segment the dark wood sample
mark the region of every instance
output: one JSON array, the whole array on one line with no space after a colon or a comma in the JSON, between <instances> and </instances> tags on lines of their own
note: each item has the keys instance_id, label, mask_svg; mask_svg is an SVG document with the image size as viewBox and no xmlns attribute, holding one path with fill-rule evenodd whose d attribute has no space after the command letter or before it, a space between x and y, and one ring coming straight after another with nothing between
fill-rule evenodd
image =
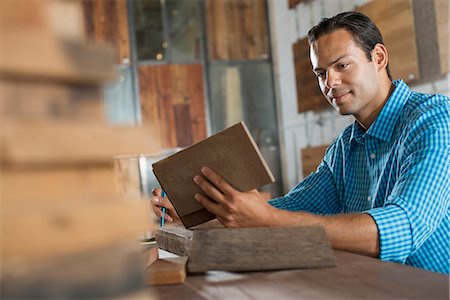
<instances>
[{"instance_id":1,"label":"dark wood sample","mask_svg":"<svg viewBox=\"0 0 450 300\"><path fill-rule=\"evenodd\" d=\"M194 199L194 193L204 193L191 179L196 175L201 175L201 167L206 166L214 170L228 181L232 186L241 191L247 191L274 182L274 178L251 135L243 122L241 122L222 131L171 156L153 164L153 170L159 182L171 201L186 228L194 226L215 218L213 214L209 213L201 204Z\"/></svg>"},{"instance_id":2,"label":"dark wood sample","mask_svg":"<svg viewBox=\"0 0 450 300\"><path fill-rule=\"evenodd\" d=\"M198 64L174 65L145 65L143 64L138 67L139 76L141 111L144 124L152 124L160 132L161 138L161 143L163 148L185 147L200 141L206 137L206 123L204 99L203 76L202 66Z\"/></svg>"},{"instance_id":3,"label":"dark wood sample","mask_svg":"<svg viewBox=\"0 0 450 300\"><path fill-rule=\"evenodd\" d=\"M235 228L213 229L201 229L193 231L193 240L188 262L188 271L194 273L214 270L237 271L252 271L328 267L335 266L335 257L329 241L322 227L309 227L273 228Z\"/></svg>"},{"instance_id":4,"label":"dark wood sample","mask_svg":"<svg viewBox=\"0 0 450 300\"><path fill-rule=\"evenodd\" d=\"M214 60L248 60L268 58L269 52L269 45L267 19L266 4L264 0L208 0L206 3L206 11L209 47L210 58Z\"/></svg>"},{"instance_id":5,"label":"dark wood sample","mask_svg":"<svg viewBox=\"0 0 450 300\"><path fill-rule=\"evenodd\" d=\"M297 41L293 46L297 93L298 113L314 110L312 111L318 111L326 109L330 107L330 105L322 94L319 87L317 78L314 73L313 73L309 55L309 45L307 37Z\"/></svg>"}]
</instances>

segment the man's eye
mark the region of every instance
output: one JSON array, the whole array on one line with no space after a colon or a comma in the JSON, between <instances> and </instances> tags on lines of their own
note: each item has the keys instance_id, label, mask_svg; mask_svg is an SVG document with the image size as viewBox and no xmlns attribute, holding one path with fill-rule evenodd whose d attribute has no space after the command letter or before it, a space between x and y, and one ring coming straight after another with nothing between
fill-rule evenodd
<instances>
[{"instance_id":1,"label":"man's eye","mask_svg":"<svg viewBox=\"0 0 450 300\"><path fill-rule=\"evenodd\" d=\"M319 72L321 73L316 73L316 75L319 79L320 78L324 77L325 73L323 72Z\"/></svg>"},{"instance_id":2,"label":"man's eye","mask_svg":"<svg viewBox=\"0 0 450 300\"><path fill-rule=\"evenodd\" d=\"M347 67L349 65L347 64L339 64L338 67L339 69L343 69Z\"/></svg>"}]
</instances>

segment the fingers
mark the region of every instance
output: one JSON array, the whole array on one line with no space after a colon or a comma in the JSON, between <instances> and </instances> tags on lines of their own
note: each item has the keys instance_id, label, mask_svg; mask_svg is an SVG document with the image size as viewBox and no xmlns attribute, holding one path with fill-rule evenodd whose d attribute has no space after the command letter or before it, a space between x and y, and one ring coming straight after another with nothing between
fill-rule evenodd
<instances>
[{"instance_id":1,"label":"fingers","mask_svg":"<svg viewBox=\"0 0 450 300\"><path fill-rule=\"evenodd\" d=\"M200 188L212 199L220 203L224 203L226 202L224 196L224 194L208 181L206 180L202 177L198 175L195 175L193 179L194 182L199 185Z\"/></svg>"},{"instance_id":2,"label":"fingers","mask_svg":"<svg viewBox=\"0 0 450 300\"><path fill-rule=\"evenodd\" d=\"M195 199L200 203L210 212L214 214L219 217L224 215L227 213L226 212L221 204L215 202L210 200L210 199L205 196L198 193L197 192L194 196Z\"/></svg>"},{"instance_id":3,"label":"fingers","mask_svg":"<svg viewBox=\"0 0 450 300\"><path fill-rule=\"evenodd\" d=\"M237 190L233 187L221 176L211 169L207 167L203 167L202 166L201 171L214 187L222 193L226 195L231 195L237 191Z\"/></svg>"},{"instance_id":4,"label":"fingers","mask_svg":"<svg viewBox=\"0 0 450 300\"><path fill-rule=\"evenodd\" d=\"M153 205L152 204L152 209L156 216L160 218L162 218L162 209L163 207L167 209L167 211L164 215L164 219L168 221L169 222L173 222L175 218L171 217L176 215L173 206L167 197L155 196L154 196L150 198L150 200ZM153 192L151 193L155 192L156 188Z\"/></svg>"},{"instance_id":5,"label":"fingers","mask_svg":"<svg viewBox=\"0 0 450 300\"><path fill-rule=\"evenodd\" d=\"M162 194L162 189L158 187L159 188L155 188L152 190L152 194L155 196L161 196Z\"/></svg>"}]
</instances>

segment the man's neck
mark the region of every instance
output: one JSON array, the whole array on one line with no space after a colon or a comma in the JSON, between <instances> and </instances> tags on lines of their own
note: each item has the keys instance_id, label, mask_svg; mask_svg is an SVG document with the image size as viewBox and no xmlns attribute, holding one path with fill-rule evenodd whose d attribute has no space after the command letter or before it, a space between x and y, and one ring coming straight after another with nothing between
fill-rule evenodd
<instances>
[{"instance_id":1,"label":"man's neck","mask_svg":"<svg viewBox=\"0 0 450 300\"><path fill-rule=\"evenodd\" d=\"M371 108L371 113L363 118L356 115L355 114L355 118L365 131L372 125L380 113L385 104L391 95L395 87L392 82L388 78L388 80L384 82L381 86L380 90L382 91L378 96L379 99L383 99L380 101L375 101L368 105L374 105Z\"/></svg>"}]
</instances>

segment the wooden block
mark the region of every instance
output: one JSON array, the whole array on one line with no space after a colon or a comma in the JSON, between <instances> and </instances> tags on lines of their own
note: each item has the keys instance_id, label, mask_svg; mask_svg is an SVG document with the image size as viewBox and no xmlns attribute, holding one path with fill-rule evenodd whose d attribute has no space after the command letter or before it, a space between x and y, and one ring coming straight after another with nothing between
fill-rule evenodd
<instances>
[{"instance_id":1,"label":"wooden block","mask_svg":"<svg viewBox=\"0 0 450 300\"><path fill-rule=\"evenodd\" d=\"M189 256L188 271L194 273L214 270L237 271L254 271L308 268L331 267L336 265L334 252L323 228L311 226L312 227L280 228L267 228L211 229L193 230L193 237L192 246Z\"/></svg>"},{"instance_id":2,"label":"wooden block","mask_svg":"<svg viewBox=\"0 0 450 300\"><path fill-rule=\"evenodd\" d=\"M178 284L183 283L186 277L186 265L188 257L176 257L159 259L151 265L147 267L147 285L161 285Z\"/></svg>"},{"instance_id":3,"label":"wooden block","mask_svg":"<svg viewBox=\"0 0 450 300\"><path fill-rule=\"evenodd\" d=\"M145 263L147 267L151 265L158 260L159 256L159 250L157 246L155 245L144 250L144 257Z\"/></svg>"},{"instance_id":4,"label":"wooden block","mask_svg":"<svg viewBox=\"0 0 450 300\"><path fill-rule=\"evenodd\" d=\"M29 167L46 165L77 165L100 164L112 165L112 158L117 155L143 153L157 153L161 148L159 141L159 133L149 126L135 127L114 127L96 122L80 122L68 120L55 121L51 120L23 120L19 121L3 121L3 129L0 133L0 145L1 161L4 166L22 166Z\"/></svg>"},{"instance_id":5,"label":"wooden block","mask_svg":"<svg viewBox=\"0 0 450 300\"><path fill-rule=\"evenodd\" d=\"M168 223L164 227L160 228L156 231L156 238L158 246L161 249L170 252L179 256L189 256L190 251L192 244L193 230L187 229L180 225L173 223L172 224ZM195 229L223 228L225 227L216 219L193 227Z\"/></svg>"},{"instance_id":6,"label":"wooden block","mask_svg":"<svg viewBox=\"0 0 450 300\"><path fill-rule=\"evenodd\" d=\"M19 260L27 263L47 260L116 244L118 241L132 240L136 241L141 234L152 229L152 215L149 203L138 201L134 202L112 201L108 199L104 201L91 201L79 199L65 203L53 203L48 205L23 203L10 203L2 200L1 223L1 241L0 245L2 262L13 262Z\"/></svg>"},{"instance_id":7,"label":"wooden block","mask_svg":"<svg viewBox=\"0 0 450 300\"><path fill-rule=\"evenodd\" d=\"M0 175L0 179L1 187L0 194L4 202L17 203L29 203L30 205L62 202L66 202L70 199L104 199L114 199L119 195L119 191L116 185L114 170L111 166L91 166L76 168L52 168L20 169L3 169Z\"/></svg>"},{"instance_id":8,"label":"wooden block","mask_svg":"<svg viewBox=\"0 0 450 300\"><path fill-rule=\"evenodd\" d=\"M38 118L43 119L69 119L98 121L104 119L104 104L101 87L89 85L72 85L49 81L13 80L8 80L4 78L0 80L0 97L2 100L0 103L0 118L5 119L21 118L32 119Z\"/></svg>"},{"instance_id":9,"label":"wooden block","mask_svg":"<svg viewBox=\"0 0 450 300\"><path fill-rule=\"evenodd\" d=\"M315 171L321 162L324 156L326 149L330 146L328 145L320 145L322 146L310 147L302 149L301 150L301 156L303 175L305 177L309 175L310 173Z\"/></svg>"},{"instance_id":10,"label":"wooden block","mask_svg":"<svg viewBox=\"0 0 450 300\"><path fill-rule=\"evenodd\" d=\"M392 0L388 2L376 0L359 7L356 10L369 16L374 22L380 30L389 53L389 65L394 79L402 79L406 82L414 81L419 79L419 70L414 21L412 6L410 0Z\"/></svg>"},{"instance_id":11,"label":"wooden block","mask_svg":"<svg viewBox=\"0 0 450 300\"><path fill-rule=\"evenodd\" d=\"M299 113L309 111L311 110L318 111L326 109L330 107L330 105L322 94L319 87L317 78L312 71L312 68L309 57L309 46L308 39L304 38L297 41L293 46L294 58L296 77L297 97L298 111Z\"/></svg>"},{"instance_id":12,"label":"wooden block","mask_svg":"<svg viewBox=\"0 0 450 300\"><path fill-rule=\"evenodd\" d=\"M153 164L153 170L163 189L164 189L186 228L192 227L215 218L215 216L209 212L193 197L195 193L204 193L191 179L200 172L201 167L206 166L216 171L238 190L247 191L275 181L273 176L251 135L243 122L241 122L171 156Z\"/></svg>"},{"instance_id":13,"label":"wooden block","mask_svg":"<svg viewBox=\"0 0 450 300\"><path fill-rule=\"evenodd\" d=\"M130 241L117 241L111 245L97 248L86 251L77 252L54 259L32 263L27 261L17 260L6 264L2 260L0 282L2 293L2 298L9 299L89 299L112 298L135 289L145 288L145 266L141 252L141 247L135 239ZM27 244L22 246L29 247Z\"/></svg>"},{"instance_id":14,"label":"wooden block","mask_svg":"<svg viewBox=\"0 0 450 300\"><path fill-rule=\"evenodd\" d=\"M0 71L2 75L25 78L46 78L57 80L93 84L97 84L116 79L114 64L114 53L112 48L105 46L101 46L90 43L83 43L62 37L50 27L48 13L49 1L29 1L21 1L20 5L16 5L9 1L2 3L2 14L0 30L0 39L2 46L2 53L0 57ZM36 13L36 17L27 18ZM18 12L13 11L20 7Z\"/></svg>"}]
</instances>

